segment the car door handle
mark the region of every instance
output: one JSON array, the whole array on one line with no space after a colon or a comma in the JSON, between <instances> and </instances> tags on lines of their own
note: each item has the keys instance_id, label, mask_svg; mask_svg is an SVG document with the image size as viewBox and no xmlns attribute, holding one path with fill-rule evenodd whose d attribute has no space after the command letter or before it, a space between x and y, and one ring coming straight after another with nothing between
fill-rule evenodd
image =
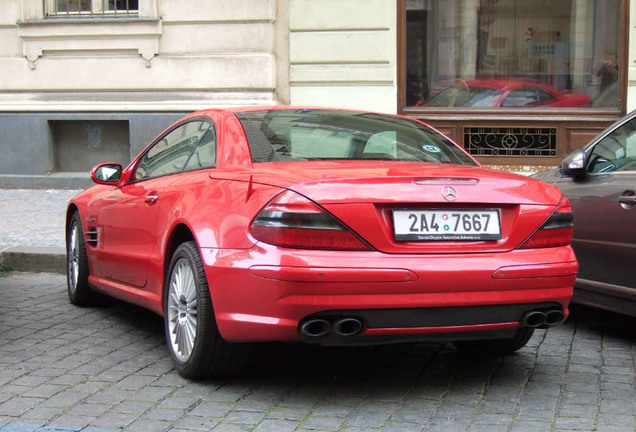
<instances>
[{"instance_id":1,"label":"car door handle","mask_svg":"<svg viewBox=\"0 0 636 432\"><path fill-rule=\"evenodd\" d=\"M628 191L624 191L622 195L618 198L618 201L624 209L629 209L636 205L636 194L635 192L631 190L626 190Z\"/></svg>"},{"instance_id":2,"label":"car door handle","mask_svg":"<svg viewBox=\"0 0 636 432\"><path fill-rule=\"evenodd\" d=\"M622 196L618 198L618 201L623 204L636 204L636 197L634 196Z\"/></svg>"},{"instance_id":3,"label":"car door handle","mask_svg":"<svg viewBox=\"0 0 636 432\"><path fill-rule=\"evenodd\" d=\"M145 202L151 205L153 205L157 202L159 197L156 195L147 195L145 198Z\"/></svg>"}]
</instances>

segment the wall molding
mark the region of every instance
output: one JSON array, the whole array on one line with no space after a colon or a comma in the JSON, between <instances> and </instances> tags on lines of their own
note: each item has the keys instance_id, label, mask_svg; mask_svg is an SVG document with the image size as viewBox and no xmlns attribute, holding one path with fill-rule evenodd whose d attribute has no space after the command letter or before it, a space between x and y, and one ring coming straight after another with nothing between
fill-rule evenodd
<instances>
[{"instance_id":1,"label":"wall molding","mask_svg":"<svg viewBox=\"0 0 636 432\"><path fill-rule=\"evenodd\" d=\"M123 51L134 51L141 57L147 67L151 67L151 61L159 52L159 39L162 33L162 21L157 18L116 18L110 19L96 18L94 19L65 19L17 22L18 36L22 40L24 57L28 60L30 69L36 69L36 61L50 53L72 54L78 52L91 52L96 54L108 52Z\"/></svg>"}]
</instances>

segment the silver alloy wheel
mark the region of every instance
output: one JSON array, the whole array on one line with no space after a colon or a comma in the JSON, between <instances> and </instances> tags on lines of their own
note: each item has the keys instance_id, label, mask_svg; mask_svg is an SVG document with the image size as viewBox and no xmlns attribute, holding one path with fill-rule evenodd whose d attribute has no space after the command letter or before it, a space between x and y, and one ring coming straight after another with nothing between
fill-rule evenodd
<instances>
[{"instance_id":1,"label":"silver alloy wheel","mask_svg":"<svg viewBox=\"0 0 636 432\"><path fill-rule=\"evenodd\" d=\"M168 290L168 321L170 342L173 351L179 361L186 362L190 358L194 345L197 333L198 313L198 309L197 290L191 265L187 259L183 258L178 260L173 269Z\"/></svg>"},{"instance_id":2,"label":"silver alloy wheel","mask_svg":"<svg viewBox=\"0 0 636 432\"><path fill-rule=\"evenodd\" d=\"M78 224L74 221L71 226L69 239L68 242L68 270L69 286L71 293L74 293L77 287L79 275L79 231Z\"/></svg>"}]
</instances>

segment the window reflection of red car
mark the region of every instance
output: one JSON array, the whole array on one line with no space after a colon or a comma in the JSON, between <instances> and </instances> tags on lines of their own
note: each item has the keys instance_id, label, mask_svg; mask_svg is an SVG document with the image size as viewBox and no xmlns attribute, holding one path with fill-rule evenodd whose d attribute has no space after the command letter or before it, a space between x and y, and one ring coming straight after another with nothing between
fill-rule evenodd
<instances>
[{"instance_id":1,"label":"window reflection of red car","mask_svg":"<svg viewBox=\"0 0 636 432\"><path fill-rule=\"evenodd\" d=\"M587 106L590 100L589 95L573 93L564 93L552 86L539 81L527 80L479 79L475 80L459 80L427 100L420 100L416 106L433 107L506 107L510 108L548 106L553 107L578 107Z\"/></svg>"}]
</instances>

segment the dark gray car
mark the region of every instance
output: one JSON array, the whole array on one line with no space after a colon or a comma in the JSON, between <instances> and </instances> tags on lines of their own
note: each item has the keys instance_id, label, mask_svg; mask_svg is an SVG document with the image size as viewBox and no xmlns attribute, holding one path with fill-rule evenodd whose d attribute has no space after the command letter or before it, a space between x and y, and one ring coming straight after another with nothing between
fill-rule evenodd
<instances>
[{"instance_id":1,"label":"dark gray car","mask_svg":"<svg viewBox=\"0 0 636 432\"><path fill-rule=\"evenodd\" d=\"M576 150L564 159L561 167L535 174L534 177L558 186L571 201L575 220L574 238L572 244L580 265L579 272L576 282L573 301L622 313L636 316L636 110L607 129L582 149Z\"/></svg>"}]
</instances>

